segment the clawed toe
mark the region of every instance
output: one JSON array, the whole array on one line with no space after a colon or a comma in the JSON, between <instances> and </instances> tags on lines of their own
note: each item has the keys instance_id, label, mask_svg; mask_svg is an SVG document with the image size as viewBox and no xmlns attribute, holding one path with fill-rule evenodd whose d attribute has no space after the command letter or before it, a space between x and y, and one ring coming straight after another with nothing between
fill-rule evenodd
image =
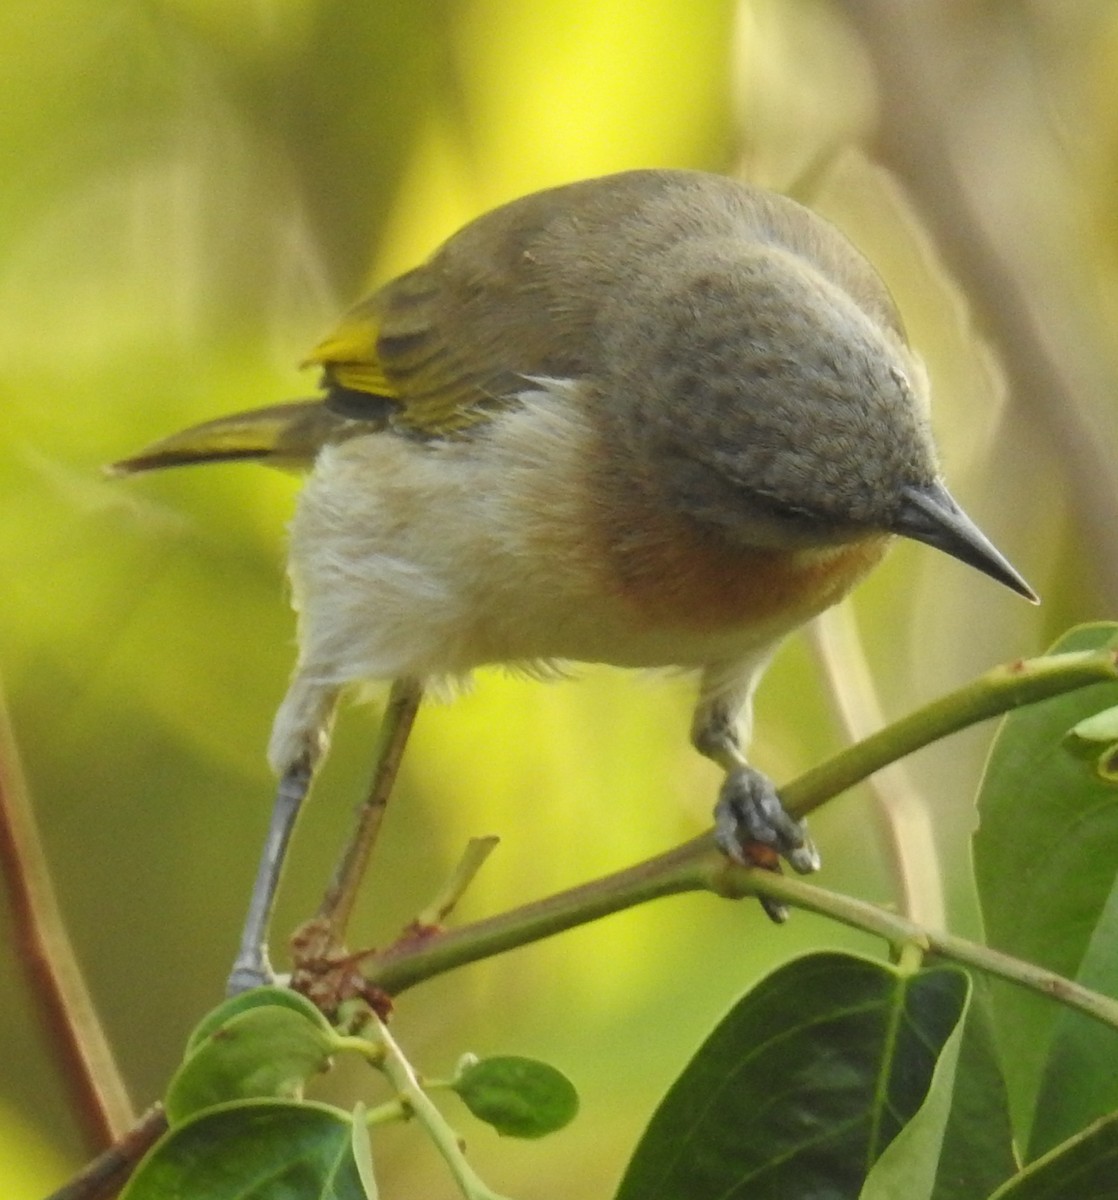
<instances>
[{"instance_id":1,"label":"clawed toe","mask_svg":"<svg viewBox=\"0 0 1118 1200\"><path fill-rule=\"evenodd\" d=\"M730 771L723 784L715 810L715 834L718 845L729 858L746 866L758 866L779 872L782 857L799 874L809 874L819 869L820 857L803 821L797 820L786 811L770 779L751 767L741 766ZM763 897L761 902L767 914L775 921L783 921L787 915L786 909L778 902Z\"/></svg>"}]
</instances>

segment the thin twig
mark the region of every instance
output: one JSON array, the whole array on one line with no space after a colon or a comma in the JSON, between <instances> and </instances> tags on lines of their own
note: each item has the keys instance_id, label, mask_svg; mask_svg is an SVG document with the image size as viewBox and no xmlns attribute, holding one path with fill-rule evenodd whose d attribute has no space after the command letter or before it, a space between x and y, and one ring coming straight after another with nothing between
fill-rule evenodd
<instances>
[{"instance_id":1,"label":"thin twig","mask_svg":"<svg viewBox=\"0 0 1118 1200\"><path fill-rule=\"evenodd\" d=\"M794 906L826 916L849 926L881 937L897 948L910 944L1026 988L1076 1009L1118 1031L1118 1000L1093 991L1051 971L981 944L924 927L894 912L849 896L824 890L797 878L751 869L750 878L745 879L740 868L736 868L737 888L731 885L726 895L765 895L781 903Z\"/></svg>"},{"instance_id":2,"label":"thin twig","mask_svg":"<svg viewBox=\"0 0 1118 1200\"><path fill-rule=\"evenodd\" d=\"M143 1157L167 1130L168 1124L162 1105L156 1104L147 1110L123 1135L46 1200L103 1200L116 1195Z\"/></svg>"},{"instance_id":3,"label":"thin twig","mask_svg":"<svg viewBox=\"0 0 1118 1200\"><path fill-rule=\"evenodd\" d=\"M440 926L451 913L489 856L499 843L499 837L490 836L470 838L461 859L450 876L433 899L415 916L414 925L422 930Z\"/></svg>"},{"instance_id":4,"label":"thin twig","mask_svg":"<svg viewBox=\"0 0 1118 1200\"><path fill-rule=\"evenodd\" d=\"M16 939L38 1010L51 1035L50 1043L62 1062L64 1079L75 1098L75 1107L91 1145L98 1148L112 1142L135 1121L134 1110L73 951L53 886L43 846L31 808L15 742L2 697L0 697L0 874L6 882Z\"/></svg>"},{"instance_id":5,"label":"thin twig","mask_svg":"<svg viewBox=\"0 0 1118 1200\"><path fill-rule=\"evenodd\" d=\"M420 948L416 953L387 956L378 964L377 981L394 992L466 963L675 891L708 890L730 900L763 895L782 903L812 911L881 938L898 948L910 943L1065 1003L1118 1030L1118 1002L1053 972L975 942L929 928L882 907L759 868L745 868L728 860L715 845L712 836L703 836L646 863L493 919L457 931Z\"/></svg>"},{"instance_id":6,"label":"thin twig","mask_svg":"<svg viewBox=\"0 0 1118 1200\"><path fill-rule=\"evenodd\" d=\"M711 835L704 835L642 864L503 915L438 937L414 950L391 951L374 965L377 983L394 993L456 967L673 892L708 890L728 899L765 895L781 903L810 910L879 937L899 948L908 942L1058 1000L1118 1029L1118 1002L1054 973L983 945L931 929L871 903L810 885L803 880L733 863L717 848Z\"/></svg>"},{"instance_id":7,"label":"thin twig","mask_svg":"<svg viewBox=\"0 0 1118 1200\"><path fill-rule=\"evenodd\" d=\"M357 808L352 831L317 914L317 919L328 923L333 939L339 944L344 941L346 928L371 854L377 838L422 695L422 686L417 680L401 679L393 683L379 730L375 749L373 774L367 797Z\"/></svg>"}]
</instances>

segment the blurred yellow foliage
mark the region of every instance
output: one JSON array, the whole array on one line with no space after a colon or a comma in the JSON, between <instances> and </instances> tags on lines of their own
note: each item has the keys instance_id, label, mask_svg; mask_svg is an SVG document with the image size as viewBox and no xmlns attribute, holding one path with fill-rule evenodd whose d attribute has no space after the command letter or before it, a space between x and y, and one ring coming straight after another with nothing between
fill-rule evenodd
<instances>
[{"instance_id":1,"label":"blurred yellow foliage","mask_svg":"<svg viewBox=\"0 0 1118 1200\"><path fill-rule=\"evenodd\" d=\"M1035 409L1016 404L918 206L873 159L877 105L892 103L842 3L451 0L105 4L97 0L9 0L1 14L0 140L6 163L0 213L3 612L0 665L16 735L78 950L137 1098L152 1100L172 1069L187 1028L219 996L271 797L262 746L290 665L294 629L282 586L283 531L296 482L236 466L115 484L99 479L99 466L186 422L309 392L315 384L293 367L363 287L415 263L464 220L500 201L560 180L645 164L733 171L800 195L842 226L883 269L930 364L948 476L967 506L1046 596L1041 619L942 557L904 546L860 593L856 611L886 712L895 715L1005 656L1035 652L1068 619L1103 615L1114 596L1069 487L1084 470ZM659 851L705 826L717 779L687 748L687 683L591 670L583 682L546 685L485 673L470 696L422 712L359 926L382 942L430 897L472 834L498 833L504 841L462 906L464 916L481 916ZM470 1138L483 1173L517 1197L606 1194L662 1088L712 1022L773 955L852 939L803 916L774 931L754 909L694 898L665 901L427 985L399 1004L403 1041L435 1075L466 1049L550 1056L584 1091L583 1117L565 1134L529 1147ZM1115 176L1117 23L1107 3L991 5L952 4L934 27L954 159L1059 353L1074 332L1077 417L1086 431L1113 431L1115 277ZM1 1160L33 1163L35 1138L80 1161L78 1129L57 1118L64 1091L34 1021L18 962L9 957L0 988L5 1013L0 1100L24 1116ZM338 749L299 827L278 934L311 911L367 772L373 714L359 708L343 719ZM842 742L801 643L783 652L759 700L757 761L785 779ZM933 800L944 860L964 862L981 737L922 758L917 782ZM872 853L863 802L847 798L815 822L829 884L888 900L891 881ZM450 1196L450 1185L401 1130L383 1136L386 1194ZM948 903L964 926L971 913L965 873L948 880ZM35 1194L30 1172L3 1193Z\"/></svg>"}]
</instances>

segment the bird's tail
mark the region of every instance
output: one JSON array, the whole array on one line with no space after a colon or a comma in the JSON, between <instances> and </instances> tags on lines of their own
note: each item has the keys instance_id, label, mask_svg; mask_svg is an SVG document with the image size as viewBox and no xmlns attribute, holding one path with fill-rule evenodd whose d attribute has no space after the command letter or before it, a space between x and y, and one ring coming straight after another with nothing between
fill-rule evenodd
<instances>
[{"instance_id":1,"label":"bird's tail","mask_svg":"<svg viewBox=\"0 0 1118 1200\"><path fill-rule=\"evenodd\" d=\"M301 470L309 468L318 452L325 444L343 439L357 432L362 423L353 421L328 409L320 399L307 399L241 412L195 425L153 443L134 455L106 467L108 475L118 476L175 466L222 461L257 460L277 467Z\"/></svg>"}]
</instances>

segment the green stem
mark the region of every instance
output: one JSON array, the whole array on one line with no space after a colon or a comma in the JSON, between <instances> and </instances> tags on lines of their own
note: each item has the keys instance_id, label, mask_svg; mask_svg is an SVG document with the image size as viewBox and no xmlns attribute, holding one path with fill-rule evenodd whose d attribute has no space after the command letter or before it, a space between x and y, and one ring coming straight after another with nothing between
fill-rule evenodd
<instances>
[{"instance_id":1,"label":"green stem","mask_svg":"<svg viewBox=\"0 0 1118 1200\"><path fill-rule=\"evenodd\" d=\"M755 869L748 872L735 868L724 875L722 894L734 896L765 895L786 904L824 915L849 926L879 936L896 948L902 961L912 962L911 946L923 953L931 953L980 970L1064 1003L1113 1028L1118 1030L1118 1001L1090 990L1053 972L961 937L926 929L895 913L858 899L827 891L802 880Z\"/></svg>"},{"instance_id":2,"label":"green stem","mask_svg":"<svg viewBox=\"0 0 1118 1200\"><path fill-rule=\"evenodd\" d=\"M704 858L714 850L713 836L706 834L632 867L498 915L451 930L436 932L423 939L402 941L365 960L363 972L372 983L393 996L425 980L455 968L536 941L661 896L707 888Z\"/></svg>"},{"instance_id":3,"label":"green stem","mask_svg":"<svg viewBox=\"0 0 1118 1200\"><path fill-rule=\"evenodd\" d=\"M417 940L404 941L366 959L366 973L372 982L393 994L453 968L512 949L661 896L710 887L712 835L708 832L667 852L626 869L491 918ZM953 693L935 701L842 752L780 789L788 810L802 816L884 766L958 729L1042 699L1093 684L1118 679L1115 651L1108 649L1042 657L998 667Z\"/></svg>"},{"instance_id":4,"label":"green stem","mask_svg":"<svg viewBox=\"0 0 1118 1200\"><path fill-rule=\"evenodd\" d=\"M1118 681L1118 663L1113 647L1101 650L1063 654L1018 661L995 668L969 684L925 706L850 747L779 789L787 811L802 817L882 768L945 736L1022 706L1096 683Z\"/></svg>"},{"instance_id":5,"label":"green stem","mask_svg":"<svg viewBox=\"0 0 1118 1200\"><path fill-rule=\"evenodd\" d=\"M364 1121L367 1127L371 1128L379 1125L407 1121L414 1115L410 1106L400 1099L395 1099L384 1103L366 1111L364 1115Z\"/></svg>"},{"instance_id":6,"label":"green stem","mask_svg":"<svg viewBox=\"0 0 1118 1200\"><path fill-rule=\"evenodd\" d=\"M424 1128L446 1163L466 1200L507 1200L492 1190L478 1177L464 1156L458 1136L423 1089L411 1065L383 1022L374 1017L370 1028L371 1040L364 1043L366 1056L389 1080L404 1106L411 1111ZM358 1043L364 1039L345 1039Z\"/></svg>"},{"instance_id":7,"label":"green stem","mask_svg":"<svg viewBox=\"0 0 1118 1200\"><path fill-rule=\"evenodd\" d=\"M429 904L417 914L413 925L421 929L440 926L451 913L489 856L498 844L499 840L495 835L470 838L463 855L450 877Z\"/></svg>"},{"instance_id":8,"label":"green stem","mask_svg":"<svg viewBox=\"0 0 1118 1200\"><path fill-rule=\"evenodd\" d=\"M667 852L626 869L500 915L452 930L396 945L365 961L369 980L393 995L458 966L489 957L664 895L707 889L724 896L764 895L816 911L880 937L899 949L909 944L979 968L1061 1000L1118 1027L1118 1004L1059 976L964 939L930 931L898 915L862 901L829 893L798 880L733 865L716 849L710 831ZM972 683L889 726L790 783L781 793L791 812L806 814L883 766L951 732L1032 702L1097 683L1118 680L1114 649L1044 657L996 668Z\"/></svg>"}]
</instances>

